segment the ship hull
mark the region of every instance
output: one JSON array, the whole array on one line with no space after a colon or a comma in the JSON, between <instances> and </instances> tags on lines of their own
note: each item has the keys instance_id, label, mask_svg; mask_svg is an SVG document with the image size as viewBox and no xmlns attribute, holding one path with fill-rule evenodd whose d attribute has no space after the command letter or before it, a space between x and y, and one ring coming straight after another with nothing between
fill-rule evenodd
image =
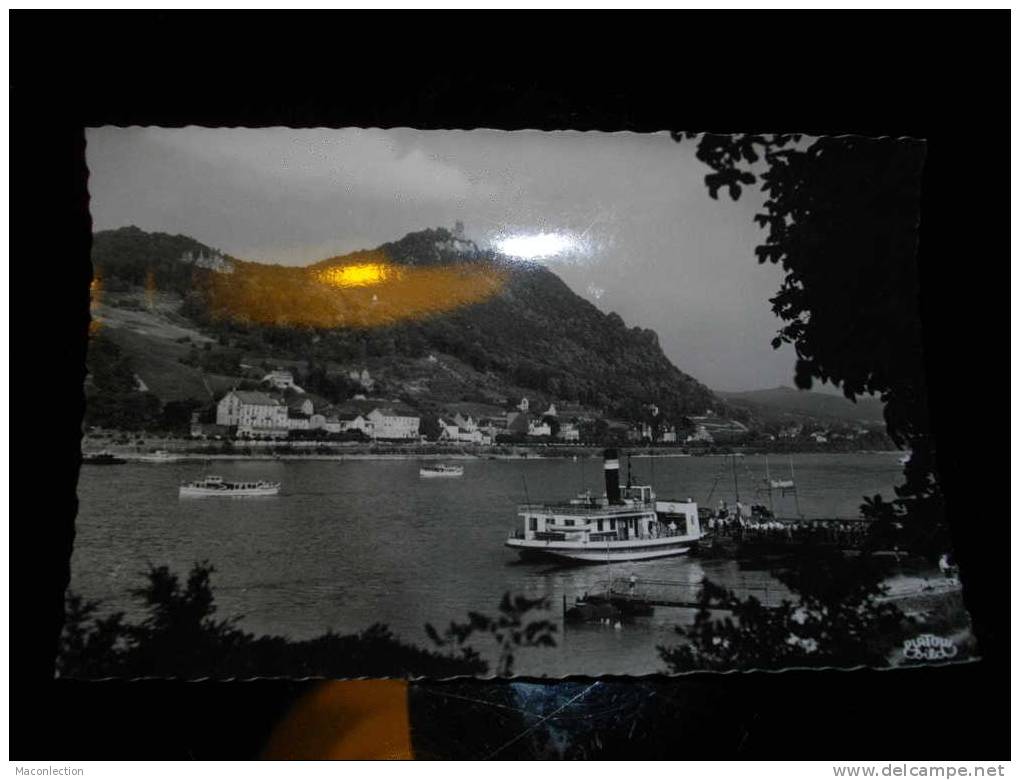
<instances>
[{"instance_id":1,"label":"ship hull","mask_svg":"<svg viewBox=\"0 0 1020 780\"><path fill-rule=\"evenodd\" d=\"M224 489L215 489L181 487L178 495L182 498L221 497L248 497L271 496L279 495L279 488Z\"/></svg>"},{"instance_id":2,"label":"ship hull","mask_svg":"<svg viewBox=\"0 0 1020 780\"><path fill-rule=\"evenodd\" d=\"M463 476L463 471L455 472L436 472L420 471L420 478L454 478Z\"/></svg>"},{"instance_id":3,"label":"ship hull","mask_svg":"<svg viewBox=\"0 0 1020 780\"><path fill-rule=\"evenodd\" d=\"M604 564L608 562L617 562L651 560L688 554L696 540L684 539L653 540L609 543L609 545L562 542L551 542L517 539L508 539L505 546L517 551L522 559L539 561L546 560L568 561L580 564Z\"/></svg>"}]
</instances>

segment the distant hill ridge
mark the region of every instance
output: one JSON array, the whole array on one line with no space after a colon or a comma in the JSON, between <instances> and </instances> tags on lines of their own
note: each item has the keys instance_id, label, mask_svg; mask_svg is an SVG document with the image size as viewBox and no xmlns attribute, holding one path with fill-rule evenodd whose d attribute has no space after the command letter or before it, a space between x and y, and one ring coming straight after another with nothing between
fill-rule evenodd
<instances>
[{"instance_id":1,"label":"distant hill ridge","mask_svg":"<svg viewBox=\"0 0 1020 780\"><path fill-rule=\"evenodd\" d=\"M860 398L855 403L844 397L825 393L800 390L784 386L769 389L735 392L714 391L733 406L746 408L760 419L778 421L802 418L848 423L882 423L884 419L884 405L876 398Z\"/></svg>"},{"instance_id":2,"label":"distant hill ridge","mask_svg":"<svg viewBox=\"0 0 1020 780\"><path fill-rule=\"evenodd\" d=\"M730 410L708 388L673 365L662 351L654 331L626 325L616 313L607 314L569 289L560 278L543 265L519 262L480 248L442 228L414 232L377 248L330 259L302 268L249 263L233 258L185 236L150 233L131 227L96 233L93 244L93 264L104 288L141 286L182 296L181 314L220 345L249 357L304 361L308 364L368 364L394 388L416 394L420 404L495 400L494 386L531 394L536 398L580 403L629 420L643 417L647 404L655 404L669 420L713 410L722 414ZM464 268L467 276L453 275L454 289L436 289L436 299L457 295L456 282L478 272L493 287L449 310L372 327L358 326L360 313L387 302L377 302L371 287L337 291L324 290L314 274L379 259L413 273L437 274L448 268ZM456 358L457 382L444 389L420 375L419 362L432 353ZM331 308L354 324L343 328L296 325L293 317L314 305ZM243 292L258 307L257 316L231 317L215 291Z\"/></svg>"}]
</instances>

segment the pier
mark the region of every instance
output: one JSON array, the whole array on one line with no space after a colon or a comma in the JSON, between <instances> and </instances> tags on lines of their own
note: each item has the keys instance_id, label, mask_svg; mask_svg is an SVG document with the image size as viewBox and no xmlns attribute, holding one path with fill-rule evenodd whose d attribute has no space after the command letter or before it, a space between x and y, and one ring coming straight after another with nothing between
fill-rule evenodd
<instances>
[{"instance_id":1,"label":"pier","mask_svg":"<svg viewBox=\"0 0 1020 780\"><path fill-rule=\"evenodd\" d=\"M601 592L612 602L638 606L699 609L703 606L699 598L703 583L694 583L678 581L654 579L640 579L634 581L633 589L628 582L615 581ZM753 596L764 606L771 608L779 605L786 592L782 587L755 586L746 586L733 590L741 600ZM722 607L712 607L712 609L726 609Z\"/></svg>"},{"instance_id":2,"label":"pier","mask_svg":"<svg viewBox=\"0 0 1020 780\"><path fill-rule=\"evenodd\" d=\"M699 610L704 606L699 599L702 583L655 579L601 581L593 593L585 593L583 599L573 605L568 605L565 594L563 598L563 611L567 622L598 622L603 619L630 618L651 615L656 607ZM961 584L955 576L934 578L920 577L888 584L886 593L875 598L877 602L905 603L916 599L943 596L961 591ZM784 600L792 596L785 588L778 586L743 586L731 590L742 602L753 595L765 609L779 608ZM728 612L728 607L716 604L708 606L710 611Z\"/></svg>"},{"instance_id":3,"label":"pier","mask_svg":"<svg viewBox=\"0 0 1020 780\"><path fill-rule=\"evenodd\" d=\"M655 579L622 581L604 582L599 583L594 593L585 593L582 599L569 607L565 594L563 598L564 616L567 622L601 622L607 619L630 618L651 615L656 607L700 610L704 606L699 599L702 583ZM747 586L734 591L742 600L754 595L764 607L771 609L779 606L787 591L778 587L756 586ZM727 607L715 605L708 608L713 611L728 611Z\"/></svg>"}]
</instances>

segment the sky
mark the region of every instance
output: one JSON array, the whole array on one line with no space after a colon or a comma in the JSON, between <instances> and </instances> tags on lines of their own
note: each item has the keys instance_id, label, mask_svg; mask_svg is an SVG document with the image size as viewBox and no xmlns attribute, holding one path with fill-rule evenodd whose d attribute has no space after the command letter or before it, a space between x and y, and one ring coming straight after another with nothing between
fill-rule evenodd
<instances>
[{"instance_id":1,"label":"sky","mask_svg":"<svg viewBox=\"0 0 1020 780\"><path fill-rule=\"evenodd\" d=\"M414 231L463 223L466 236L481 245L536 256L578 293L606 312L616 311L626 323L656 330L664 352L679 368L716 390L728 391L793 386L794 353L789 346L773 351L770 342L781 324L767 301L781 286L782 269L757 263L753 250L765 235L751 219L761 208L762 194L746 190L739 201L711 200L702 180L709 169L695 159L695 141L674 142L667 134L343 129L102 128L86 131L93 230L135 225L145 230L184 234L230 255L252 261L301 266L358 249L370 249Z\"/></svg>"}]
</instances>

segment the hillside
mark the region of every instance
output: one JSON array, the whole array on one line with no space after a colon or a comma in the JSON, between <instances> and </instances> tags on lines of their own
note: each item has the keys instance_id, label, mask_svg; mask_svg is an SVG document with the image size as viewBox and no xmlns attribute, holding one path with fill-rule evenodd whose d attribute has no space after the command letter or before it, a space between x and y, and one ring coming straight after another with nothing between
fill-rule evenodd
<instances>
[{"instance_id":1,"label":"hillside","mask_svg":"<svg viewBox=\"0 0 1020 780\"><path fill-rule=\"evenodd\" d=\"M138 376L154 390L165 386L176 401L204 386L203 374L254 376L266 365L293 364L320 393L341 395L345 389L329 379L365 367L389 393L427 409L457 402L502 403L518 395L583 405L611 415L637 420L644 404L655 403L669 419L725 408L710 390L669 363L653 331L627 326L617 314L606 314L571 291L553 272L540 265L514 262L459 239L445 229L420 231L374 249L329 259L304 268L249 263L226 256L187 237L145 233L134 227L97 233L92 250L98 285L99 313L113 339L130 354L138 355ZM156 376L151 384L144 375L147 364ZM173 381L174 366L181 366L181 381Z\"/></svg>"},{"instance_id":2,"label":"hillside","mask_svg":"<svg viewBox=\"0 0 1020 780\"><path fill-rule=\"evenodd\" d=\"M785 423L812 420L821 422L872 425L883 424L883 404L875 398L860 398L855 403L841 396L817 392L799 390L788 387L778 387L773 389L738 392L715 392L734 407L743 407L763 422Z\"/></svg>"}]
</instances>

